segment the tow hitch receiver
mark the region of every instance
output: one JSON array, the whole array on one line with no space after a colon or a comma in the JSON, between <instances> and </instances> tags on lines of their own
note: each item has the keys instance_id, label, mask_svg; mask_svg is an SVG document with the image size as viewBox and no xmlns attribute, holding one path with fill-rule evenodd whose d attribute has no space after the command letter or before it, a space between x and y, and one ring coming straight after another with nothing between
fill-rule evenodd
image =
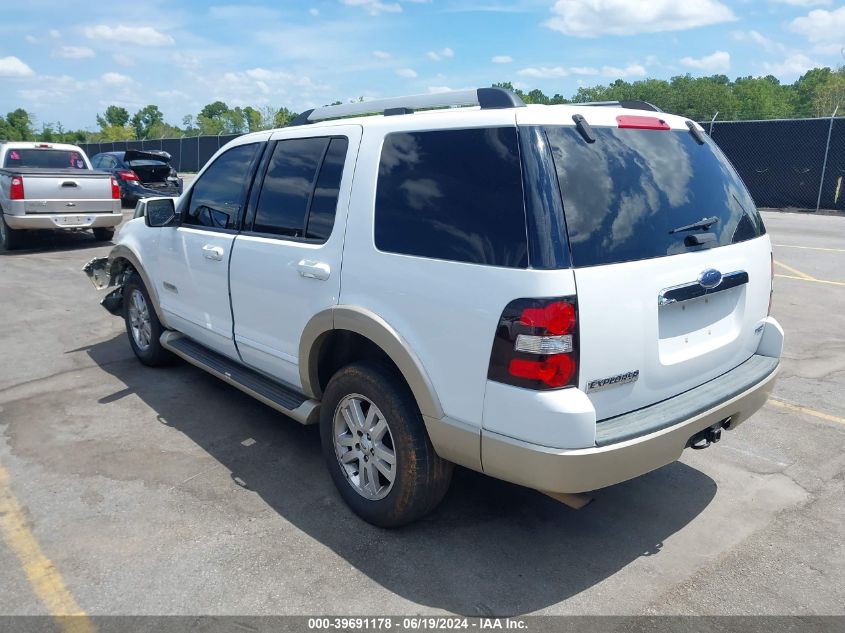
<instances>
[{"instance_id":1,"label":"tow hitch receiver","mask_svg":"<svg viewBox=\"0 0 845 633\"><path fill-rule=\"evenodd\" d=\"M702 450L709 447L712 444L720 441L722 429L730 427L730 417L726 419L698 432L689 439L686 446L696 450Z\"/></svg>"}]
</instances>

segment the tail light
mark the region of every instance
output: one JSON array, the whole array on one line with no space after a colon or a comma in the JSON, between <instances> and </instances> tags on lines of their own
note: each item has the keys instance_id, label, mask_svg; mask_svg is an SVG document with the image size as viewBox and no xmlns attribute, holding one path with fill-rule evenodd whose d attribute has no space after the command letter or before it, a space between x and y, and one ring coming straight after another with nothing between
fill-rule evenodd
<instances>
[{"instance_id":1,"label":"tail light","mask_svg":"<svg viewBox=\"0 0 845 633\"><path fill-rule=\"evenodd\" d=\"M507 305L500 319L493 344L488 374L490 380L521 387L539 390L557 389L576 385L578 376L577 329L577 306L575 297L546 299L518 299Z\"/></svg>"},{"instance_id":2,"label":"tail light","mask_svg":"<svg viewBox=\"0 0 845 633\"><path fill-rule=\"evenodd\" d=\"M132 181L139 182L139 178L135 172L131 170L120 170L116 172L118 176L125 181Z\"/></svg>"},{"instance_id":3,"label":"tail light","mask_svg":"<svg viewBox=\"0 0 845 633\"><path fill-rule=\"evenodd\" d=\"M111 179L112 195L112 199L120 199L121 196L119 184L116 178L112 177Z\"/></svg>"},{"instance_id":4,"label":"tail light","mask_svg":"<svg viewBox=\"0 0 845 633\"><path fill-rule=\"evenodd\" d=\"M22 177L14 177L11 179L9 197L12 200L23 200L25 196L24 190L23 179Z\"/></svg>"}]
</instances>

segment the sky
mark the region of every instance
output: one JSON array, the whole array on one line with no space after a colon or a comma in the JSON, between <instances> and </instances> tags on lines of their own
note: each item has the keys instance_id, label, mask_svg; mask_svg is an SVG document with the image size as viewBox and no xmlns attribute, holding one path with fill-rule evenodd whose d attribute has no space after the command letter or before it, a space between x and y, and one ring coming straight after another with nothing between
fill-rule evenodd
<instances>
[{"instance_id":1,"label":"sky","mask_svg":"<svg viewBox=\"0 0 845 633\"><path fill-rule=\"evenodd\" d=\"M231 106L285 106L297 111L339 100L381 97L484 86L510 80L518 87L571 96L579 87L607 83L615 79L667 78L680 74L772 75L790 83L810 68L845 64L845 4L828 0L462 0L323 0L234 3L206 3L189 0L142 0L107 3L75 0L30 0L5 5L0 30L0 114L23 106L40 124L59 121L67 128L96 129L95 114L116 103L132 112L149 103L157 104L171 123L180 124L184 115L197 113L206 103L221 99Z\"/></svg>"}]
</instances>

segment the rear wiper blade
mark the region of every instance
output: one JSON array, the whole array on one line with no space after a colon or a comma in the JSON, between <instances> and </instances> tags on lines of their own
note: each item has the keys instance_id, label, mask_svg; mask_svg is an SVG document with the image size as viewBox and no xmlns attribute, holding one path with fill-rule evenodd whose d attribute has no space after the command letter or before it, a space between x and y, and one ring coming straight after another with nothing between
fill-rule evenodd
<instances>
[{"instance_id":1,"label":"rear wiper blade","mask_svg":"<svg viewBox=\"0 0 845 633\"><path fill-rule=\"evenodd\" d=\"M687 231L702 229L708 229L712 225L719 222L719 218L715 216L708 218L703 218L695 223L675 228L669 231L670 234Z\"/></svg>"}]
</instances>

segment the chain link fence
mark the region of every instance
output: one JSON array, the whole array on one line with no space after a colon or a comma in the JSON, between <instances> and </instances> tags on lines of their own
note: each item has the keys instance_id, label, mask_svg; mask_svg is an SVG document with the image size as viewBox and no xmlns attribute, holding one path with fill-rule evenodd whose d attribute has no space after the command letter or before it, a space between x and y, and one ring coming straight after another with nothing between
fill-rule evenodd
<instances>
[{"instance_id":1,"label":"chain link fence","mask_svg":"<svg viewBox=\"0 0 845 633\"><path fill-rule=\"evenodd\" d=\"M845 118L829 118L741 121L705 121L700 123L731 161L748 187L758 207L845 211ZM172 164L180 172L197 172L217 150L238 135L185 137L174 139L140 140L91 143L80 145L90 157L98 153L131 149L167 151L172 157Z\"/></svg>"},{"instance_id":2,"label":"chain link fence","mask_svg":"<svg viewBox=\"0 0 845 633\"><path fill-rule=\"evenodd\" d=\"M171 164L180 172L198 172L216 151L231 140L238 137L238 134L213 136L199 136L165 139L154 139L123 141L109 141L79 144L89 157L104 152L134 150L162 150L168 152L171 156Z\"/></svg>"},{"instance_id":3,"label":"chain link fence","mask_svg":"<svg viewBox=\"0 0 845 633\"><path fill-rule=\"evenodd\" d=\"M825 118L745 121L708 121L700 123L733 164L748 187L758 207L845 211L845 118Z\"/></svg>"}]
</instances>

